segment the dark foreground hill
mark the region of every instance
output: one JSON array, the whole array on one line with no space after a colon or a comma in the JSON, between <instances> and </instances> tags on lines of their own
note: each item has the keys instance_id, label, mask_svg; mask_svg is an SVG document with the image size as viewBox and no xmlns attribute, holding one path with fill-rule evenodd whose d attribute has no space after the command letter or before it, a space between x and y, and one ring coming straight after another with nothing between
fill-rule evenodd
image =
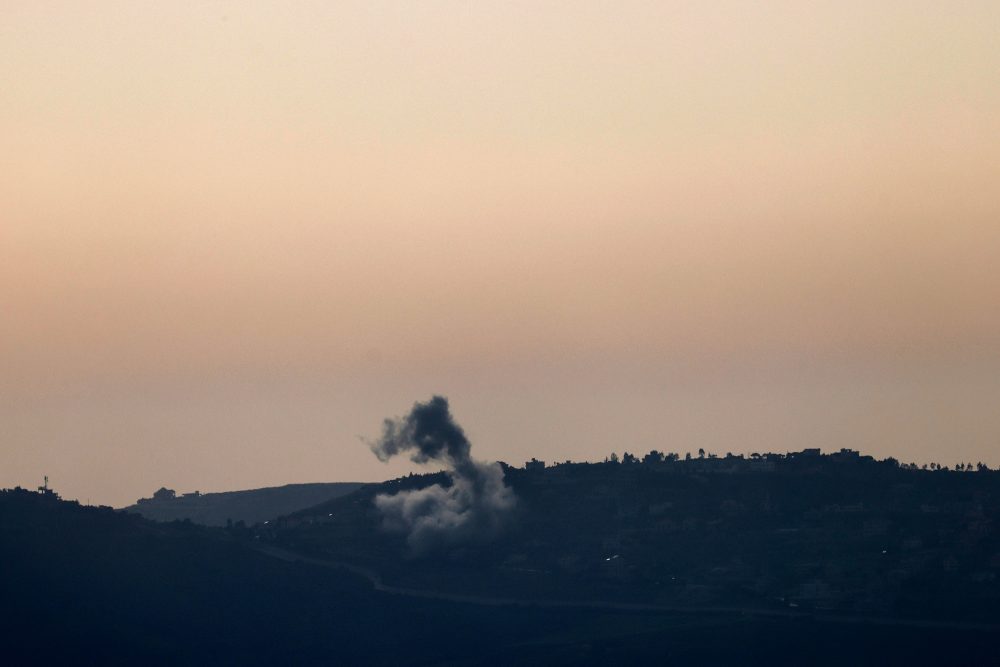
<instances>
[{"instance_id":1,"label":"dark foreground hill","mask_svg":"<svg viewBox=\"0 0 1000 667\"><path fill-rule=\"evenodd\" d=\"M376 591L368 579L320 562L294 562L244 529L205 528L187 522L155 523L134 515L57 500L55 495L16 490L0 492L0 651L6 664L263 664L432 665L498 664L594 665L615 664L821 664L828 665L937 664L970 665L995 664L995 629L973 624L900 623L793 613L758 614L735 610L680 610L494 603L471 596L467 602L432 599L405 590L392 594ZM468 552L447 555L439 571L453 566L461 583L469 571ZM396 575L409 566L419 573L427 565L399 555ZM363 488L345 503L360 509L370 494ZM531 505L525 486L518 482L519 491ZM372 536L358 535L363 546Z\"/></svg>"},{"instance_id":2,"label":"dark foreground hill","mask_svg":"<svg viewBox=\"0 0 1000 667\"><path fill-rule=\"evenodd\" d=\"M210 526L221 526L242 521L248 524L260 523L313 506L352 492L361 487L362 483L309 483L238 491L200 494L196 493L173 497L173 493L164 489L157 497L140 499L136 504L126 507L124 511L138 513L146 518L158 521L190 520L194 523Z\"/></svg>"},{"instance_id":3,"label":"dark foreground hill","mask_svg":"<svg viewBox=\"0 0 1000 667\"><path fill-rule=\"evenodd\" d=\"M501 646L546 636L533 627L546 627L545 633L565 632L567 621L549 614L515 610L469 609L452 604L377 594L364 580L336 570L283 561L260 554L244 536L183 522L159 524L106 508L93 508L22 490L0 492L0 550L4 555L0 576L0 648L5 664L406 664L436 662L479 655L482 644Z\"/></svg>"}]
</instances>

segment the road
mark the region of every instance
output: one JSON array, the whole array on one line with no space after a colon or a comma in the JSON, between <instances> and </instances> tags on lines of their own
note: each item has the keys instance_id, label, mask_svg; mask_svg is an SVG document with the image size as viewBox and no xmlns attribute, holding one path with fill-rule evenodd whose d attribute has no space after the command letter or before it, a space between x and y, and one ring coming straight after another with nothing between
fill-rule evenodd
<instances>
[{"instance_id":1,"label":"road","mask_svg":"<svg viewBox=\"0 0 1000 667\"><path fill-rule=\"evenodd\" d=\"M628 603L608 601L583 601L540 599L524 599L460 594L387 585L375 570L357 565L312 557L272 545L255 542L253 548L265 555L288 562L298 562L350 572L369 581L376 591L387 594L484 606L515 606L541 608L668 614L692 614L735 615L795 619L811 619L821 622L921 628L1000 632L1000 625L884 617L829 614L792 610L718 606L676 606L640 603Z\"/></svg>"}]
</instances>

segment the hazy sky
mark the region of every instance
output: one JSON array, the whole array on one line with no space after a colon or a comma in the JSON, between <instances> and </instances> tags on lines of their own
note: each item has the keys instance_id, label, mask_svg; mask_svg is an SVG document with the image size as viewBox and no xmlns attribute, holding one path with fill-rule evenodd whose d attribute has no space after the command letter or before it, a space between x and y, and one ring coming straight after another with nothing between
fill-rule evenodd
<instances>
[{"instance_id":1,"label":"hazy sky","mask_svg":"<svg viewBox=\"0 0 1000 667\"><path fill-rule=\"evenodd\" d=\"M599 459L613 451L754 451L847 446L904 460L1000 464L1000 10L998 2L622 2L50 2L5 0L0 18L0 486L36 485L46 473L65 496L118 505L167 485L180 491L233 489L293 482L383 479L409 470L403 463L381 465L358 438L433 393L444 393L482 458Z\"/></svg>"}]
</instances>

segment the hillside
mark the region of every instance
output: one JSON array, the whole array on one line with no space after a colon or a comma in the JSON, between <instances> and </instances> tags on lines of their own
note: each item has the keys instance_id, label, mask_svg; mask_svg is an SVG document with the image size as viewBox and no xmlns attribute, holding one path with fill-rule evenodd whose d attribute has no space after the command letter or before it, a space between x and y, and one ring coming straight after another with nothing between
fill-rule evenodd
<instances>
[{"instance_id":1,"label":"hillside","mask_svg":"<svg viewBox=\"0 0 1000 667\"><path fill-rule=\"evenodd\" d=\"M157 497L141 499L135 504L122 509L127 512L136 513L151 520L162 521L189 520L197 524L209 526L224 526L229 522L237 523L241 521L249 525L271 520L330 500L352 492L361 487L362 483L308 483L237 491L200 494L196 493L173 497ZM168 491L157 495L168 496L173 493Z\"/></svg>"},{"instance_id":2,"label":"hillside","mask_svg":"<svg viewBox=\"0 0 1000 667\"><path fill-rule=\"evenodd\" d=\"M261 533L261 538L302 553L375 568L389 585L546 600L602 600L687 608L728 607L762 612L805 611L852 617L1000 624L1000 473L988 470L920 470L846 451L828 457L809 451L797 454L679 460L656 457L604 463L505 468L506 480L518 497L518 505L501 534L487 543L470 543L425 554L412 554L403 536L383 530L383 517L373 503L375 496L447 482L446 475L414 476L375 486L283 518Z\"/></svg>"},{"instance_id":3,"label":"hillside","mask_svg":"<svg viewBox=\"0 0 1000 667\"><path fill-rule=\"evenodd\" d=\"M466 663L471 655L486 663L508 651L525 651L521 643L538 644L531 652L560 653L580 640L573 632L609 637L656 629L673 621L661 618L635 621L618 615L560 614L540 610L496 609L377 594L362 579L334 569L287 562L260 554L245 531L207 528L187 523L157 523L107 508L94 508L19 489L0 491L0 549L4 559L0 579L0 647L6 664L78 664L83 657L92 664L405 664ZM484 658L481 649L485 642L495 650Z\"/></svg>"},{"instance_id":4,"label":"hillside","mask_svg":"<svg viewBox=\"0 0 1000 667\"><path fill-rule=\"evenodd\" d=\"M473 595L463 602L435 599L411 592L380 593L362 578L318 561L306 563L262 553L261 535L244 528L207 528L184 522L155 523L134 515L62 501L52 494L0 490L0 600L0 644L8 664L75 664L83 660L96 664L353 664L398 665L542 664L551 665L656 664L838 665L923 664L987 664L993 657L994 629L950 624L931 626L829 619L818 615L758 615L735 610L625 610L612 607L553 606L477 601ZM360 511L370 492L367 487L340 501ZM442 561L446 567L466 568L463 554L453 552ZM411 560L399 558L407 567L424 567Z\"/></svg>"}]
</instances>

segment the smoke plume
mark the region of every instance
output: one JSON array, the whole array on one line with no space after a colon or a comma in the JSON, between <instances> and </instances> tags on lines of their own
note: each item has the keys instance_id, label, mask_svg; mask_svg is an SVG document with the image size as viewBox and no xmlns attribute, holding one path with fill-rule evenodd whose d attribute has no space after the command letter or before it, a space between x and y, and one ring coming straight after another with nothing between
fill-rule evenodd
<instances>
[{"instance_id":1,"label":"smoke plume","mask_svg":"<svg viewBox=\"0 0 1000 667\"><path fill-rule=\"evenodd\" d=\"M409 453L411 460L420 464L436 463L444 466L451 482L449 486L435 484L424 488L377 495L374 502L383 516L383 525L388 530L405 533L409 544L415 553L423 553L439 547L487 540L497 532L517 501L514 492L504 484L503 471L499 464L476 461L470 456L471 446L462 429L452 418L446 397L436 396L426 403L416 403L408 415L401 418L384 420L382 437L369 444L379 460L386 461L399 454Z\"/></svg>"}]
</instances>

